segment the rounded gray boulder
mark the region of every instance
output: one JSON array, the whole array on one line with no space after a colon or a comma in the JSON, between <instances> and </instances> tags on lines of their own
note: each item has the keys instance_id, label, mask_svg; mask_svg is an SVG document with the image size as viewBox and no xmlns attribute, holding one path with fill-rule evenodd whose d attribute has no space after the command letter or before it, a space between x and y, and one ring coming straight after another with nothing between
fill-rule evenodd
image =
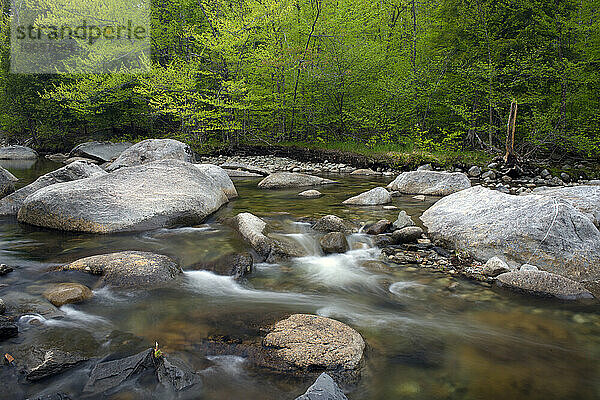
<instances>
[{"instance_id":1,"label":"rounded gray boulder","mask_svg":"<svg viewBox=\"0 0 600 400\"><path fill-rule=\"evenodd\" d=\"M107 171L114 171L124 167L136 166L160 160L165 160L169 159L189 162L193 162L194 158L192 150L188 145L176 140L170 139L148 139L131 146L125 150L107 167Z\"/></svg>"},{"instance_id":2,"label":"rounded gray boulder","mask_svg":"<svg viewBox=\"0 0 600 400\"><path fill-rule=\"evenodd\" d=\"M457 172L453 173L421 170L415 171L405 172L401 174L392 182L388 186L388 188L405 194L426 195L445 196L471 187L471 183L466 174Z\"/></svg>"}]
</instances>

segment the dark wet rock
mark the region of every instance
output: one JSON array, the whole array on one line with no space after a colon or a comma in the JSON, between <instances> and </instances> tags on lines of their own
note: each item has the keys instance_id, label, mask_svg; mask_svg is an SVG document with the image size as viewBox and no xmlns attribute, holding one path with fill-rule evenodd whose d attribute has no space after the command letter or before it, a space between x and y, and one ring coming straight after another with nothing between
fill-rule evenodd
<instances>
[{"instance_id":1,"label":"dark wet rock","mask_svg":"<svg viewBox=\"0 0 600 400\"><path fill-rule=\"evenodd\" d=\"M67 304L80 303L92 297L92 291L87 286L77 283L61 283L59 284L55 284L50 288L44 292L44 297L54 305L58 307Z\"/></svg>"},{"instance_id":2,"label":"dark wet rock","mask_svg":"<svg viewBox=\"0 0 600 400\"><path fill-rule=\"evenodd\" d=\"M322 196L322 193L317 190L311 189L312 190L307 190L300 193L297 195L299 196L307 198L317 198Z\"/></svg>"},{"instance_id":3,"label":"dark wet rock","mask_svg":"<svg viewBox=\"0 0 600 400\"><path fill-rule=\"evenodd\" d=\"M338 253L342 253L346 252L349 248L348 242L344 233L338 232L330 232L323 236L320 240L320 245L323 250L326 254Z\"/></svg>"},{"instance_id":4,"label":"dark wet rock","mask_svg":"<svg viewBox=\"0 0 600 400\"><path fill-rule=\"evenodd\" d=\"M379 235L384 233L387 232L392 225L391 221L384 219L368 225L364 228L364 232L367 234L372 235Z\"/></svg>"},{"instance_id":5,"label":"dark wet rock","mask_svg":"<svg viewBox=\"0 0 600 400\"><path fill-rule=\"evenodd\" d=\"M126 142L113 143L111 142L101 142L93 141L80 144L71 150L69 157L82 157L95 160L101 162L107 162L116 158L125 150L132 146L132 143Z\"/></svg>"},{"instance_id":6,"label":"dark wet rock","mask_svg":"<svg viewBox=\"0 0 600 400\"><path fill-rule=\"evenodd\" d=\"M68 182L91 177L96 176L106 175L106 172L96 165L81 161L77 161L51 172L41 176L32 183L20 189L8 196L0 200L0 215L16 215L28 196L43 188L57 183Z\"/></svg>"},{"instance_id":7,"label":"dark wet rock","mask_svg":"<svg viewBox=\"0 0 600 400\"><path fill-rule=\"evenodd\" d=\"M75 181L56 184L41 189L27 197L18 214L18 221L33 225L70 231L101 233L148 230L155 228L199 224L229 200L224 191L207 172L201 171L192 164L175 160L163 160L129 168L123 168L112 173Z\"/></svg>"},{"instance_id":8,"label":"dark wet rock","mask_svg":"<svg viewBox=\"0 0 600 400\"><path fill-rule=\"evenodd\" d=\"M96 365L90 373L90 377L84 388L84 392L102 393L106 391L114 388L126 381L149 371L154 371L155 368L154 363L153 349L148 349L143 352L121 359L102 362Z\"/></svg>"},{"instance_id":9,"label":"dark wet rock","mask_svg":"<svg viewBox=\"0 0 600 400\"><path fill-rule=\"evenodd\" d=\"M312 229L323 232L344 232L350 230L346 223L343 219L334 215L326 215L318 220L317 222L312 225Z\"/></svg>"},{"instance_id":10,"label":"dark wet rock","mask_svg":"<svg viewBox=\"0 0 600 400\"><path fill-rule=\"evenodd\" d=\"M401 211L398 216L396 220L393 223L393 228L397 230L400 229L410 226L414 226L415 224L411 217L404 211Z\"/></svg>"},{"instance_id":11,"label":"dark wet rock","mask_svg":"<svg viewBox=\"0 0 600 400\"><path fill-rule=\"evenodd\" d=\"M43 298L34 296L26 293L13 291L13 292L4 293L3 297L9 313L17 315L34 314L39 314L46 318L52 318L61 317L65 314L56 307Z\"/></svg>"},{"instance_id":12,"label":"dark wet rock","mask_svg":"<svg viewBox=\"0 0 600 400\"><path fill-rule=\"evenodd\" d=\"M335 181L307 174L287 172L277 172L268 176L260 182L259 181L258 187L262 189L275 189L294 188L310 186L317 186L327 184L336 183Z\"/></svg>"},{"instance_id":13,"label":"dark wet rock","mask_svg":"<svg viewBox=\"0 0 600 400\"><path fill-rule=\"evenodd\" d=\"M295 400L347 400L347 398L333 379L327 373L322 373L313 384L308 389L304 394L296 398Z\"/></svg>"},{"instance_id":14,"label":"dark wet rock","mask_svg":"<svg viewBox=\"0 0 600 400\"><path fill-rule=\"evenodd\" d=\"M6 306L3 300L0 297L0 315L4 314L6 311Z\"/></svg>"},{"instance_id":15,"label":"dark wet rock","mask_svg":"<svg viewBox=\"0 0 600 400\"><path fill-rule=\"evenodd\" d=\"M266 176L271 174L270 170L249 164L229 161L228 162L221 164L220 167L227 170L236 170L243 171L255 174L255 175Z\"/></svg>"},{"instance_id":16,"label":"dark wet rock","mask_svg":"<svg viewBox=\"0 0 600 400\"><path fill-rule=\"evenodd\" d=\"M87 360L87 358L77 354L73 354L57 350L49 350L45 352L42 362L29 370L26 374L27 381L37 381L55 375L59 374L72 367L82 362Z\"/></svg>"},{"instance_id":17,"label":"dark wet rock","mask_svg":"<svg viewBox=\"0 0 600 400\"><path fill-rule=\"evenodd\" d=\"M34 150L28 147L16 145L0 147L0 160L33 160L37 159L38 155Z\"/></svg>"},{"instance_id":18,"label":"dark wet rock","mask_svg":"<svg viewBox=\"0 0 600 400\"><path fill-rule=\"evenodd\" d=\"M383 234L381 235L377 235L373 238L375 246L381 248L392 245L394 244L390 234Z\"/></svg>"},{"instance_id":19,"label":"dark wet rock","mask_svg":"<svg viewBox=\"0 0 600 400\"><path fill-rule=\"evenodd\" d=\"M399 191L406 194L445 196L471 187L470 179L463 173L454 173L430 171L413 171L400 174L393 182L388 185L389 189Z\"/></svg>"},{"instance_id":20,"label":"dark wet rock","mask_svg":"<svg viewBox=\"0 0 600 400\"><path fill-rule=\"evenodd\" d=\"M3 320L0 320L0 341L1 341L12 338L18 336L18 329L17 325L11 322Z\"/></svg>"},{"instance_id":21,"label":"dark wet rock","mask_svg":"<svg viewBox=\"0 0 600 400\"><path fill-rule=\"evenodd\" d=\"M18 180L15 176L8 171L1 167L0 168L0 199L11 193L15 191L14 184Z\"/></svg>"},{"instance_id":22,"label":"dark wet rock","mask_svg":"<svg viewBox=\"0 0 600 400\"><path fill-rule=\"evenodd\" d=\"M579 283L559 275L543 271L516 271L497 275L497 284L502 287L534 296L553 297L565 300L571 300L593 298L592 294Z\"/></svg>"},{"instance_id":23,"label":"dark wet rock","mask_svg":"<svg viewBox=\"0 0 600 400\"><path fill-rule=\"evenodd\" d=\"M341 204L349 205L370 206L386 204L390 203L392 200L392 196L385 188L381 187L377 187L346 200Z\"/></svg>"},{"instance_id":24,"label":"dark wet rock","mask_svg":"<svg viewBox=\"0 0 600 400\"><path fill-rule=\"evenodd\" d=\"M424 231L420 227L414 226L410 226L394 231L391 237L393 242L397 244L416 242L420 238Z\"/></svg>"},{"instance_id":25,"label":"dark wet rock","mask_svg":"<svg viewBox=\"0 0 600 400\"><path fill-rule=\"evenodd\" d=\"M72 396L71 398L68 394L61 392L57 393L50 394L44 395L42 395L34 398L31 400L72 400Z\"/></svg>"},{"instance_id":26,"label":"dark wet rock","mask_svg":"<svg viewBox=\"0 0 600 400\"><path fill-rule=\"evenodd\" d=\"M280 239L272 239L270 252L266 260L269 263L277 263L286 261L292 258L303 257L308 255L307 251L296 242L290 239L278 238Z\"/></svg>"},{"instance_id":27,"label":"dark wet rock","mask_svg":"<svg viewBox=\"0 0 600 400\"><path fill-rule=\"evenodd\" d=\"M228 254L211 261L199 263L193 266L192 269L198 270L198 269L211 271L221 275L231 276L237 280L249 275L253 270L253 259L251 254L247 252L240 253Z\"/></svg>"},{"instance_id":28,"label":"dark wet rock","mask_svg":"<svg viewBox=\"0 0 600 400\"><path fill-rule=\"evenodd\" d=\"M3 276L11 272L13 272L14 269L11 267L4 264L0 264L0 276Z\"/></svg>"},{"instance_id":29,"label":"dark wet rock","mask_svg":"<svg viewBox=\"0 0 600 400\"><path fill-rule=\"evenodd\" d=\"M148 139L131 146L123 151L119 156L111 165L107 167L107 171L115 171L120 168L127 167L136 166L160 160L176 160L190 162L194 161L193 153L188 145L173 139Z\"/></svg>"},{"instance_id":30,"label":"dark wet rock","mask_svg":"<svg viewBox=\"0 0 600 400\"><path fill-rule=\"evenodd\" d=\"M268 257L271 250L271 240L263 234L267 224L260 218L250 213L241 213L232 218L232 225L246 242L252 246L252 247L263 261Z\"/></svg>"},{"instance_id":31,"label":"dark wet rock","mask_svg":"<svg viewBox=\"0 0 600 400\"><path fill-rule=\"evenodd\" d=\"M236 198L238 195L237 191L232 181L229 176L225 170L215 165L211 164L194 164L197 168L206 173L207 176L215 182L216 186L221 187L226 195L230 199Z\"/></svg>"},{"instance_id":32,"label":"dark wet rock","mask_svg":"<svg viewBox=\"0 0 600 400\"><path fill-rule=\"evenodd\" d=\"M306 371L331 371L354 370L358 368L362 359L365 343L360 334L348 326L338 321L320 316L304 314L295 314L275 324L271 330L263 339L263 346L274 356L280 359L291 368Z\"/></svg>"},{"instance_id":33,"label":"dark wet rock","mask_svg":"<svg viewBox=\"0 0 600 400\"><path fill-rule=\"evenodd\" d=\"M482 271L485 276L495 277L499 275L510 271L511 270L508 264L496 256L489 259L483 267Z\"/></svg>"},{"instance_id":34,"label":"dark wet rock","mask_svg":"<svg viewBox=\"0 0 600 400\"><path fill-rule=\"evenodd\" d=\"M192 371L191 367L186 364L182 361L176 358L167 358L167 356L163 356L156 360L155 359L157 377L159 382L164 386L175 391L180 391L199 384L201 383L200 377Z\"/></svg>"},{"instance_id":35,"label":"dark wet rock","mask_svg":"<svg viewBox=\"0 0 600 400\"><path fill-rule=\"evenodd\" d=\"M133 251L121 252L99 255L83 258L61 267L61 270L71 270L80 271L102 276L102 279L105 284L117 287L150 287L161 286L175 279L182 271L181 267L176 264L173 260L166 256L147 252Z\"/></svg>"},{"instance_id":36,"label":"dark wet rock","mask_svg":"<svg viewBox=\"0 0 600 400\"><path fill-rule=\"evenodd\" d=\"M502 254L506 262L513 268L527 262L535 263L540 269L555 273L577 281L595 281L600 279L600 232L587 216L565 201L560 201L550 197L536 195L514 196L501 193L478 186L443 198L425 212L420 218L428 229L428 236L440 246L459 250L483 262L498 254Z\"/></svg>"}]
</instances>

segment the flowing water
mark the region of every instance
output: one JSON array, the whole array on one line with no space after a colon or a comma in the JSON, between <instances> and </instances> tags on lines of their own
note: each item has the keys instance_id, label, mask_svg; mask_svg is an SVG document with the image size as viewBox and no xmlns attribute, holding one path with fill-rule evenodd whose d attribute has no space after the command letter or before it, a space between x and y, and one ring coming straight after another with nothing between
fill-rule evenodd
<instances>
[{"instance_id":1,"label":"flowing water","mask_svg":"<svg viewBox=\"0 0 600 400\"><path fill-rule=\"evenodd\" d=\"M263 333L260 327L294 313L313 313L341 320L360 332L368 344L360 381L346 387L349 399L595 399L600 397L600 309L594 306L525 298L412 266L402 267L381 263L380 254L367 235L355 234L349 237L352 250L345 254L324 256L318 248L318 235L302 220L330 214L357 221L394 219L398 212L377 207L351 208L340 205L342 200L388 181L383 178L334 177L341 183L319 189L326 195L318 199L299 199L296 191L265 191L256 189L257 180L235 180L240 195L200 226L158 230L134 234L102 235L63 233L18 224L14 218L0 219L0 262L15 266L15 272L0 278L0 298L43 304L42 292L51 283L76 279L94 288L94 298L82 304L63 306L58 317L33 311L19 319L20 337L1 343L2 353L28 346L60 344L95 357L146 348L158 340L164 352L176 354L192 365L202 375L203 389L181 398L222 399L293 399L304 391L315 377L291 378L253 367L244 356L229 354L207 354L202 345L204 339L218 337L256 337ZM151 290L117 290L94 286L96 278L49 271L51 267L90 255L126 250L145 250L169 255L181 264L186 273L169 288ZM248 250L231 229L217 221L247 210L265 219L273 233L298 242L310 255L280 264L256 264L256 271L243 282L202 270L193 270L193 266L232 252ZM90 368L83 366L41 382L24 386L10 385L0 395L15 398L64 391L77 399ZM7 166L24 184L58 166L45 161L29 166ZM394 205L417 217L434 201L419 202L408 196L394 199ZM139 398L132 387L127 396L113 398ZM447 286L455 280L460 284L451 291Z\"/></svg>"}]
</instances>

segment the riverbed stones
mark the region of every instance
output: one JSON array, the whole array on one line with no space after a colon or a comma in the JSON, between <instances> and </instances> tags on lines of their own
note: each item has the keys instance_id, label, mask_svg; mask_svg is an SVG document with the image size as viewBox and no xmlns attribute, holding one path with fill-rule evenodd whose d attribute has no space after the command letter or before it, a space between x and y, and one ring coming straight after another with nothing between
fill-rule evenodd
<instances>
[{"instance_id":1,"label":"riverbed stones","mask_svg":"<svg viewBox=\"0 0 600 400\"><path fill-rule=\"evenodd\" d=\"M388 190L383 187L377 187L346 200L341 203L347 205L370 206L381 205L390 203L392 201L392 197Z\"/></svg>"},{"instance_id":2,"label":"riverbed stones","mask_svg":"<svg viewBox=\"0 0 600 400\"><path fill-rule=\"evenodd\" d=\"M107 162L116 158L125 150L132 146L132 143L126 142L117 142L119 143L93 141L80 144L73 148L68 156L73 157L82 157L95 160L101 162Z\"/></svg>"},{"instance_id":3,"label":"riverbed stones","mask_svg":"<svg viewBox=\"0 0 600 400\"><path fill-rule=\"evenodd\" d=\"M328 374L323 372L307 390L304 394L296 398L295 400L347 400L347 398L333 379Z\"/></svg>"},{"instance_id":4,"label":"riverbed stones","mask_svg":"<svg viewBox=\"0 0 600 400\"><path fill-rule=\"evenodd\" d=\"M396 244L410 243L415 242L420 238L423 233L422 228L415 226L409 226L394 231L391 236L392 242Z\"/></svg>"},{"instance_id":5,"label":"riverbed stones","mask_svg":"<svg viewBox=\"0 0 600 400\"><path fill-rule=\"evenodd\" d=\"M16 215L27 197L32 194L43 188L57 183L68 182L91 177L104 175L108 174L98 166L84 161L77 161L51 172L41 176L32 183L19 189L19 190L0 200L0 215Z\"/></svg>"},{"instance_id":6,"label":"riverbed stones","mask_svg":"<svg viewBox=\"0 0 600 400\"><path fill-rule=\"evenodd\" d=\"M14 269L12 267L8 266L5 264L0 264L0 276L3 276L11 272L13 272Z\"/></svg>"},{"instance_id":7,"label":"riverbed stones","mask_svg":"<svg viewBox=\"0 0 600 400\"><path fill-rule=\"evenodd\" d=\"M320 177L306 174L289 172L278 172L270 175L258 183L258 187L262 189L277 189L294 188L312 186L318 186L328 184L336 183L335 181Z\"/></svg>"},{"instance_id":8,"label":"riverbed stones","mask_svg":"<svg viewBox=\"0 0 600 400\"><path fill-rule=\"evenodd\" d=\"M162 160L142 165L120 169L112 173L53 185L41 189L27 197L18 213L18 220L28 224L61 230L97 233L105 233L148 230L163 227L198 224L228 201L225 191L208 172L201 171L192 164L176 160Z\"/></svg>"},{"instance_id":9,"label":"riverbed stones","mask_svg":"<svg viewBox=\"0 0 600 400\"><path fill-rule=\"evenodd\" d=\"M397 219L393 222L393 228L397 230L400 229L410 226L414 226L415 224L411 217L405 212L407 211L401 211L398 215Z\"/></svg>"},{"instance_id":10,"label":"riverbed stones","mask_svg":"<svg viewBox=\"0 0 600 400\"><path fill-rule=\"evenodd\" d=\"M123 151L111 165L107 167L107 171L115 171L121 168L141 165L160 160L176 160L189 162L193 162L194 158L192 150L188 145L173 139L148 139L131 146Z\"/></svg>"},{"instance_id":11,"label":"riverbed stones","mask_svg":"<svg viewBox=\"0 0 600 400\"><path fill-rule=\"evenodd\" d=\"M66 265L60 268L62 270L69 270L80 271L102 276L102 283L116 287L155 287L162 286L173 280L184 271L170 258L166 256L148 252L134 251L125 251L114 253L92 256L80 259Z\"/></svg>"},{"instance_id":12,"label":"riverbed stones","mask_svg":"<svg viewBox=\"0 0 600 400\"><path fill-rule=\"evenodd\" d=\"M32 149L25 146L14 145L8 146L0 147L0 160L34 160L38 158L38 154Z\"/></svg>"},{"instance_id":13,"label":"riverbed stones","mask_svg":"<svg viewBox=\"0 0 600 400\"><path fill-rule=\"evenodd\" d=\"M267 258L271 250L271 240L263 233L266 227L266 222L260 218L250 213L241 213L232 218L232 225L246 242L251 245L256 252L263 260Z\"/></svg>"},{"instance_id":14,"label":"riverbed stones","mask_svg":"<svg viewBox=\"0 0 600 400\"><path fill-rule=\"evenodd\" d=\"M326 232L344 232L350 230L346 223L343 219L337 216L333 215L327 215L322 217L316 222L312 225L312 229L317 231Z\"/></svg>"},{"instance_id":15,"label":"riverbed stones","mask_svg":"<svg viewBox=\"0 0 600 400\"><path fill-rule=\"evenodd\" d=\"M217 186L222 188L223 191L226 195L229 200L237 197L238 195L236 188L226 171L220 167L212 164L194 164L199 170L205 172L208 177L214 181Z\"/></svg>"},{"instance_id":16,"label":"riverbed stones","mask_svg":"<svg viewBox=\"0 0 600 400\"><path fill-rule=\"evenodd\" d=\"M325 254L344 253L349 249L349 245L345 235L340 232L330 232L325 235L321 238L319 242L322 249Z\"/></svg>"},{"instance_id":17,"label":"riverbed stones","mask_svg":"<svg viewBox=\"0 0 600 400\"><path fill-rule=\"evenodd\" d=\"M298 194L298 196L306 198L317 198L322 196L322 193L317 190L311 189L302 192Z\"/></svg>"},{"instance_id":18,"label":"riverbed stones","mask_svg":"<svg viewBox=\"0 0 600 400\"><path fill-rule=\"evenodd\" d=\"M6 306L3 300L3 299L0 298L0 315L4 314L6 311Z\"/></svg>"},{"instance_id":19,"label":"riverbed stones","mask_svg":"<svg viewBox=\"0 0 600 400\"><path fill-rule=\"evenodd\" d=\"M405 172L399 175L393 182L388 185L389 189L398 191L405 194L425 195L446 196L451 194L471 187L471 183L468 177L464 173L458 172L451 173L447 172L427 171L415 171Z\"/></svg>"},{"instance_id":20,"label":"riverbed stones","mask_svg":"<svg viewBox=\"0 0 600 400\"><path fill-rule=\"evenodd\" d=\"M338 321L324 317L306 314L293 314L288 318L277 323L273 327L263 340L263 345L276 356L293 368L305 371L317 370L334 371L348 371L357 369L362 359L365 343L360 334L350 327Z\"/></svg>"},{"instance_id":21,"label":"riverbed stones","mask_svg":"<svg viewBox=\"0 0 600 400\"><path fill-rule=\"evenodd\" d=\"M428 230L429 236L436 244L462 251L483 262L499 253L503 254L509 265L516 267L524 263L531 262L544 270L558 274L577 281L597 281L600 277L600 233L589 218L567 202L545 196L535 195L516 196L501 193L478 186L451 195L440 200L422 215L421 219Z\"/></svg>"},{"instance_id":22,"label":"riverbed stones","mask_svg":"<svg viewBox=\"0 0 600 400\"><path fill-rule=\"evenodd\" d=\"M44 297L54 305L58 307L66 304L70 304L82 302L92 297L92 291L87 286L77 283L60 283L54 285L44 292Z\"/></svg>"},{"instance_id":23,"label":"riverbed stones","mask_svg":"<svg viewBox=\"0 0 600 400\"><path fill-rule=\"evenodd\" d=\"M472 166L468 171L468 175L471 177L478 177L480 176L482 172L480 167L478 166Z\"/></svg>"},{"instance_id":24,"label":"riverbed stones","mask_svg":"<svg viewBox=\"0 0 600 400\"><path fill-rule=\"evenodd\" d=\"M559 275L544 271L520 271L522 270L500 274L497 277L497 284L508 289L535 296L550 297L566 300L572 300L589 298L593 298L593 295L577 282Z\"/></svg>"},{"instance_id":25,"label":"riverbed stones","mask_svg":"<svg viewBox=\"0 0 600 400\"><path fill-rule=\"evenodd\" d=\"M491 277L495 277L501 274L512 271L508 264L498 257L494 256L487 261L484 265L482 271L484 275Z\"/></svg>"},{"instance_id":26,"label":"riverbed stones","mask_svg":"<svg viewBox=\"0 0 600 400\"><path fill-rule=\"evenodd\" d=\"M8 195L14 191L15 189L13 184L19 180L16 177L8 171L1 167L0 168L0 199Z\"/></svg>"}]
</instances>

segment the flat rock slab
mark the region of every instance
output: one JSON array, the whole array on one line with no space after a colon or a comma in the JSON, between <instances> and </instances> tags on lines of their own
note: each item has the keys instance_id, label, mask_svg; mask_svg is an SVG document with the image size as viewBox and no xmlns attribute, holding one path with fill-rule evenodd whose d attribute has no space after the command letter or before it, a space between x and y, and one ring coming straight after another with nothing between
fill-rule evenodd
<instances>
[{"instance_id":1,"label":"flat rock slab","mask_svg":"<svg viewBox=\"0 0 600 400\"><path fill-rule=\"evenodd\" d=\"M219 186L219 180L190 163L176 160L162 160L139 166L121 169L112 173L74 181L55 184L41 189L27 197L18 213L18 220L32 225L68 231L103 233L150 230L156 228L198 224L228 201L225 187Z\"/></svg>"},{"instance_id":2,"label":"flat rock slab","mask_svg":"<svg viewBox=\"0 0 600 400\"><path fill-rule=\"evenodd\" d=\"M132 146L132 143L126 142L113 143L111 142L100 142L94 141L80 144L71 150L69 157L82 157L104 162L110 161L116 158L125 150Z\"/></svg>"},{"instance_id":3,"label":"flat rock slab","mask_svg":"<svg viewBox=\"0 0 600 400\"><path fill-rule=\"evenodd\" d=\"M385 188L381 187L377 187L375 188L343 201L343 204L348 205L372 206L379 205L387 204L392 201L392 197L390 193Z\"/></svg>"},{"instance_id":4,"label":"flat rock slab","mask_svg":"<svg viewBox=\"0 0 600 400\"><path fill-rule=\"evenodd\" d=\"M143 352L123 359L108 361L97 364L95 368L91 371L90 377L84 388L83 392L88 392L101 393L118 386L127 380L146 371L154 370L153 351L151 348Z\"/></svg>"},{"instance_id":5,"label":"flat rock slab","mask_svg":"<svg viewBox=\"0 0 600 400\"><path fill-rule=\"evenodd\" d=\"M28 196L43 188L57 183L68 182L95 176L108 174L98 166L84 161L77 161L49 173L42 175L32 183L21 188L8 196L0 200L0 215L16 215Z\"/></svg>"},{"instance_id":6,"label":"flat rock slab","mask_svg":"<svg viewBox=\"0 0 600 400\"><path fill-rule=\"evenodd\" d=\"M148 139L129 147L120 154L118 158L107 167L107 171L114 171L121 168L140 165L160 160L176 160L189 162L193 162L194 158L192 150L188 145L173 139Z\"/></svg>"},{"instance_id":7,"label":"flat rock slab","mask_svg":"<svg viewBox=\"0 0 600 400\"><path fill-rule=\"evenodd\" d=\"M227 174L230 178L261 178L264 176L263 175L251 172L241 170L237 170L225 169L225 170Z\"/></svg>"},{"instance_id":8,"label":"flat rock slab","mask_svg":"<svg viewBox=\"0 0 600 400\"><path fill-rule=\"evenodd\" d=\"M579 283L562 276L543 271L525 270L527 271L517 271L504 273L497 276L497 285L513 290L536 296L549 297L553 297L565 300L572 300L590 298L594 296Z\"/></svg>"},{"instance_id":9,"label":"flat rock slab","mask_svg":"<svg viewBox=\"0 0 600 400\"><path fill-rule=\"evenodd\" d=\"M405 172L401 174L392 182L388 186L389 189L406 194L445 196L471 187L471 183L467 175L458 172L454 173L420 170L416 171Z\"/></svg>"},{"instance_id":10,"label":"flat rock slab","mask_svg":"<svg viewBox=\"0 0 600 400\"><path fill-rule=\"evenodd\" d=\"M278 172L270 175L257 184L260 189L278 189L293 188L322 185L336 183L335 181L311 175L299 173L287 172Z\"/></svg>"},{"instance_id":11,"label":"flat rock slab","mask_svg":"<svg viewBox=\"0 0 600 400\"><path fill-rule=\"evenodd\" d=\"M229 170L235 170L244 171L262 176L266 176L271 174L271 171L260 167L248 164L228 161L228 162L221 164L220 167Z\"/></svg>"},{"instance_id":12,"label":"flat rock slab","mask_svg":"<svg viewBox=\"0 0 600 400\"><path fill-rule=\"evenodd\" d=\"M429 237L441 247L453 248L467 253L483 263L500 253L506 262L514 268L528 262L537 265L540 269L555 273L576 281L595 281L600 279L600 232L588 217L567 202L541 195L513 196L478 186L444 197L422 214L421 219L428 230Z\"/></svg>"},{"instance_id":13,"label":"flat rock slab","mask_svg":"<svg viewBox=\"0 0 600 400\"><path fill-rule=\"evenodd\" d=\"M34 160L38 158L38 154L32 149L28 147L16 145L11 146L0 147L0 159L7 160Z\"/></svg>"},{"instance_id":14,"label":"flat rock slab","mask_svg":"<svg viewBox=\"0 0 600 400\"><path fill-rule=\"evenodd\" d=\"M357 369L362 358L365 345L364 341L360 334L348 326L338 321L320 316L304 314L295 314L275 324L272 329L263 340L263 344L267 349L271 349L275 355L294 368L305 370L323 369L328 370L352 370Z\"/></svg>"},{"instance_id":15,"label":"flat rock slab","mask_svg":"<svg viewBox=\"0 0 600 400\"><path fill-rule=\"evenodd\" d=\"M295 400L347 400L347 398L333 379L327 373L322 373L312 385L307 390L304 394L296 398Z\"/></svg>"},{"instance_id":16,"label":"flat rock slab","mask_svg":"<svg viewBox=\"0 0 600 400\"><path fill-rule=\"evenodd\" d=\"M103 282L109 285L119 287L151 287L160 286L174 279L184 271L173 260L166 256L147 252L131 251L125 251L88 257L75 261L60 268L62 270L73 270L80 271L103 276Z\"/></svg>"},{"instance_id":17,"label":"flat rock slab","mask_svg":"<svg viewBox=\"0 0 600 400\"><path fill-rule=\"evenodd\" d=\"M25 374L28 381L38 381L63 372L68 369L82 362L87 360L87 358L78 354L74 354L58 350L46 350L43 361L31 369Z\"/></svg>"}]
</instances>

